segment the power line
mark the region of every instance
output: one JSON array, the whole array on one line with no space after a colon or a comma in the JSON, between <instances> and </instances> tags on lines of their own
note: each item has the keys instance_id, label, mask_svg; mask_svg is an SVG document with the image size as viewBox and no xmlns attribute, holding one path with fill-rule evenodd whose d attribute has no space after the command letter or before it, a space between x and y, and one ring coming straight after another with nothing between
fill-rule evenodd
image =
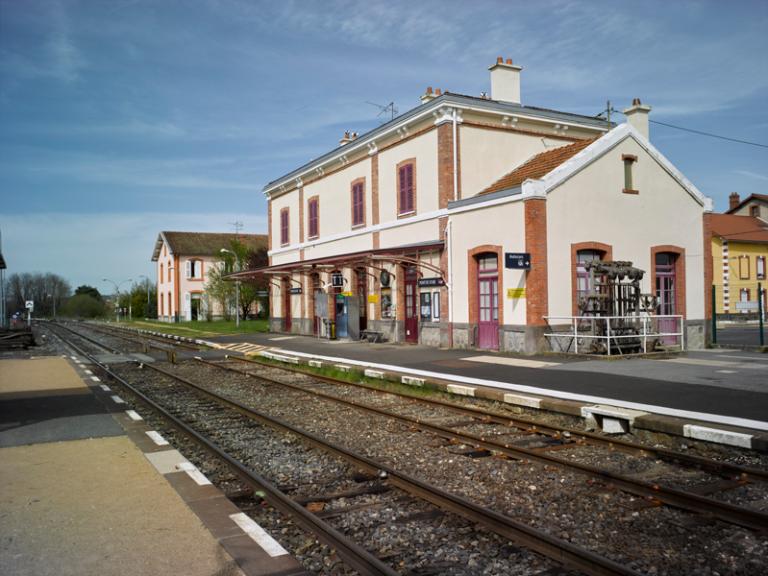
<instances>
[{"instance_id":1,"label":"power line","mask_svg":"<svg viewBox=\"0 0 768 576\"><path fill-rule=\"evenodd\" d=\"M696 134L738 143L760 147L764 148L768 148L768 145L734 138L711 133L679 126L659 121L649 119L649 122L671 128ZM610 113L613 112L623 114L623 112L610 108L602 112L597 116L601 117L604 114L608 113L608 118L610 118Z\"/></svg>"}]
</instances>

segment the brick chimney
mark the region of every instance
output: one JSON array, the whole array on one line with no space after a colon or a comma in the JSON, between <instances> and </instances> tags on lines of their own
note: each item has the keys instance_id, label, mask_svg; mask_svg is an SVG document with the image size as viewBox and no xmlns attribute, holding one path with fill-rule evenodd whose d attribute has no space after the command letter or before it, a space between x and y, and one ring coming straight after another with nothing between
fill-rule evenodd
<instances>
[{"instance_id":1,"label":"brick chimney","mask_svg":"<svg viewBox=\"0 0 768 576\"><path fill-rule=\"evenodd\" d=\"M627 119L627 122L647 139L649 139L649 112L652 110L650 106L642 104L640 98L634 98L631 106L623 111Z\"/></svg>"},{"instance_id":2,"label":"brick chimney","mask_svg":"<svg viewBox=\"0 0 768 576\"><path fill-rule=\"evenodd\" d=\"M358 133L356 132L345 131L343 137L339 141L339 146L343 146L353 141L358 137Z\"/></svg>"},{"instance_id":3,"label":"brick chimney","mask_svg":"<svg viewBox=\"0 0 768 576\"><path fill-rule=\"evenodd\" d=\"M420 97L422 104L430 101L437 97L437 96L433 91L433 89L430 85L426 90L424 94Z\"/></svg>"},{"instance_id":4,"label":"brick chimney","mask_svg":"<svg viewBox=\"0 0 768 576\"><path fill-rule=\"evenodd\" d=\"M510 58L505 61L500 55L495 64L489 67L491 74L491 99L519 104L521 103L520 90L520 74L522 67L514 64Z\"/></svg>"},{"instance_id":5,"label":"brick chimney","mask_svg":"<svg viewBox=\"0 0 768 576\"><path fill-rule=\"evenodd\" d=\"M740 197L739 193L735 192L732 192L729 196L729 211L732 210L737 207L740 203Z\"/></svg>"}]
</instances>

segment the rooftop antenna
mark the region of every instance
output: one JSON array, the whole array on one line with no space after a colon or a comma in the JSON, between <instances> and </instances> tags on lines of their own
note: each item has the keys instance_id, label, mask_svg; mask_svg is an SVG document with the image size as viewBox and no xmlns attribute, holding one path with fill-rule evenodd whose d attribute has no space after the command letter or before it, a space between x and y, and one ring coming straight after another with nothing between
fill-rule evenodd
<instances>
[{"instance_id":1,"label":"rooftop antenna","mask_svg":"<svg viewBox=\"0 0 768 576\"><path fill-rule=\"evenodd\" d=\"M382 115L389 114L390 117L389 120L393 120L397 115L399 111L395 105L395 101L392 101L386 105L381 105L370 101L366 101L367 104L377 107L380 111L376 118L380 118ZM382 120L382 123L387 121L386 120Z\"/></svg>"},{"instance_id":2,"label":"rooftop antenna","mask_svg":"<svg viewBox=\"0 0 768 576\"><path fill-rule=\"evenodd\" d=\"M244 226L242 222L240 221L236 221L234 222L228 223L234 228L236 237L238 237L240 232L243 228Z\"/></svg>"},{"instance_id":3,"label":"rooftop antenna","mask_svg":"<svg viewBox=\"0 0 768 576\"><path fill-rule=\"evenodd\" d=\"M611 116L612 112L615 112L615 109L613 108L610 100L607 100L606 105L606 109L598 114L597 117L600 118L606 117L605 118L609 127L610 127L611 123Z\"/></svg>"}]
</instances>

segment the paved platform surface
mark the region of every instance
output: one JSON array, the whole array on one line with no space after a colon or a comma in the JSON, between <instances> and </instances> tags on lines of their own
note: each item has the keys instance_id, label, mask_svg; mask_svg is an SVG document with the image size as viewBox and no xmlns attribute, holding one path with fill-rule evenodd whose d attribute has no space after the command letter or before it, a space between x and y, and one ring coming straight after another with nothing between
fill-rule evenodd
<instances>
[{"instance_id":1,"label":"paved platform surface","mask_svg":"<svg viewBox=\"0 0 768 576\"><path fill-rule=\"evenodd\" d=\"M183 456L149 437L139 414L127 415L114 390L99 381L84 364L74 364L61 357L29 360L0 360L0 518L0 571L4 574L46 576L98 574L104 576L178 574L193 576L235 576L272 573L265 554L231 517L240 511L204 478ZM283 556L287 574L301 574L291 556Z\"/></svg>"},{"instance_id":2,"label":"paved platform surface","mask_svg":"<svg viewBox=\"0 0 768 576\"><path fill-rule=\"evenodd\" d=\"M651 359L593 360L553 355L517 357L484 351L448 350L417 346L322 340L309 337L269 334L248 334L217 337L207 339L236 351L255 352L268 348L299 352L462 377L479 379L539 389L540 394L552 396L574 394L697 413L719 415L723 417L763 422L768 428L768 354L729 350L690 352L668 359Z\"/></svg>"}]
</instances>

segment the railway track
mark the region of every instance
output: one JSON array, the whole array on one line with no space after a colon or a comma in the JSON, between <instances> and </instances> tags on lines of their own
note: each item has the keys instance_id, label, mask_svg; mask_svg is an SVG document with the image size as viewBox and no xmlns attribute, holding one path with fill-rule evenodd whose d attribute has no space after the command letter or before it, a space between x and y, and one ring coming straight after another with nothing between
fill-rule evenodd
<instances>
[{"instance_id":1,"label":"railway track","mask_svg":"<svg viewBox=\"0 0 768 576\"><path fill-rule=\"evenodd\" d=\"M537 463L547 475L555 468L575 467L579 474L595 479L597 491L618 489L641 497L632 500L632 515L645 514L662 503L696 512L693 518L701 517L703 526L713 517L763 532L768 525L763 511L716 500L691 491L670 488L652 480L643 480L583 463L584 453L568 459L563 454L608 447L614 456L619 455L624 460L612 463L621 467L638 458L662 464L662 473L670 462L695 471L695 489L704 493L721 493L723 489L742 490L765 482L765 471L623 442L610 441L577 431L571 433L503 415L449 403L376 390L370 388L229 358L221 365L198 360L195 366L183 365L151 370L160 378L168 379L217 403L235 402L237 411L247 410L250 418L272 427L303 435L304 440L319 447L326 434L313 422L312 431L275 415L281 408L265 401L267 391L271 397L282 396L287 404L306 402L307 410L330 412L329 403L344 408L341 417L358 418L364 413L374 428L391 428L385 421L395 422L402 428L438 439L437 450L452 450L464 460L478 462L505 459L512 463ZM508 524L509 516L493 510L467 495L447 491L439 498L422 491L433 489L418 485L420 480L366 454L349 455L349 448L332 442L321 449L352 462L354 468L373 474L385 471L388 485L408 491L447 509L470 503L475 509L451 510L502 535L585 573L633 573L629 563L619 555L604 565L591 563L602 556L589 550L589 562L579 558L579 547L526 524ZM293 493L294 502L314 502L311 495ZM225 383L224 370L232 376L248 382ZM682 524L692 529L700 522L688 516ZM254 410L253 404L269 403L270 411ZM640 466L633 471L646 479L648 470ZM541 544L539 531L549 538L548 547ZM253 394L254 383L258 385L258 394ZM494 514L482 516L481 509ZM325 494L334 494L332 485ZM247 405L237 398L248 398ZM333 505L326 509L333 516ZM533 537L540 543L524 540Z\"/></svg>"}]
</instances>

